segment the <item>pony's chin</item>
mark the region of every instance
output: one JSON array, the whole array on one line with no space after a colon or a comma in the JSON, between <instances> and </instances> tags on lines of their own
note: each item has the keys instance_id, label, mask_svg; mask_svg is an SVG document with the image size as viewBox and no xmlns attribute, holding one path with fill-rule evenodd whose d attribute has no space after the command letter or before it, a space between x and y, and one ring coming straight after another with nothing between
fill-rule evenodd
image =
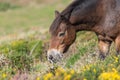
<instances>
[{"instance_id":1,"label":"pony's chin","mask_svg":"<svg viewBox=\"0 0 120 80\"><path fill-rule=\"evenodd\" d=\"M51 63L56 63L61 61L62 57L62 55L60 54L63 54L58 51L59 50L54 49L50 49L52 50L48 50L47 55L48 61Z\"/></svg>"}]
</instances>

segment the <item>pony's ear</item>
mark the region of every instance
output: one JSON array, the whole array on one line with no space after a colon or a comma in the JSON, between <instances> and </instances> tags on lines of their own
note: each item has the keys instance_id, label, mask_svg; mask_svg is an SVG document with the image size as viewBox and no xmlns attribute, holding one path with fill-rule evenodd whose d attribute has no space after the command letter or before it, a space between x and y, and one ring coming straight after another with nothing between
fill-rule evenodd
<instances>
[{"instance_id":1,"label":"pony's ear","mask_svg":"<svg viewBox=\"0 0 120 80\"><path fill-rule=\"evenodd\" d=\"M55 10L55 17L59 17L57 16L60 15L59 11Z\"/></svg>"}]
</instances>

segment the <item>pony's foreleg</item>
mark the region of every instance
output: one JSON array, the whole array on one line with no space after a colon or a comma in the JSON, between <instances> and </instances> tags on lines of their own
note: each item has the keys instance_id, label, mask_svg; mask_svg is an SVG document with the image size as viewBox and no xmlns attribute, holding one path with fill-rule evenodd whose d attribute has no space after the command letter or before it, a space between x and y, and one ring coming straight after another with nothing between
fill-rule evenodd
<instances>
[{"instance_id":1,"label":"pony's foreleg","mask_svg":"<svg viewBox=\"0 0 120 80\"><path fill-rule=\"evenodd\" d=\"M120 55L120 36L118 36L115 40L116 49L117 53L116 55Z\"/></svg>"},{"instance_id":2,"label":"pony's foreleg","mask_svg":"<svg viewBox=\"0 0 120 80\"><path fill-rule=\"evenodd\" d=\"M101 59L105 59L105 58L109 52L110 46L111 46L111 42L101 40L99 40L98 44L100 53L99 51L99 58Z\"/></svg>"}]
</instances>

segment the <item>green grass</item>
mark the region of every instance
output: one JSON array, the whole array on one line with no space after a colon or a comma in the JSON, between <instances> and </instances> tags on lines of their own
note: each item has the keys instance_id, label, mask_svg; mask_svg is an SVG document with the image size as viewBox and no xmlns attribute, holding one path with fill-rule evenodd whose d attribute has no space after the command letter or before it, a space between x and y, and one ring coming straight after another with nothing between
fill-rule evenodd
<instances>
[{"instance_id":1,"label":"green grass","mask_svg":"<svg viewBox=\"0 0 120 80\"><path fill-rule=\"evenodd\" d=\"M42 8L32 8L26 7L28 8L22 8L18 10L12 10L11 12L11 10L4 13L5 12L1 12L0 15L1 16L2 16L0 19L0 25L2 29L2 31L7 32L9 32L7 33L14 31L12 32L16 32L23 29L23 30L27 30L33 27L43 27L48 28L49 25L52 18L52 14L51 16L52 11L51 13L48 11L49 7L42 9L44 8L40 9ZM10 29L7 29L8 28Z\"/></svg>"},{"instance_id":2,"label":"green grass","mask_svg":"<svg viewBox=\"0 0 120 80\"><path fill-rule=\"evenodd\" d=\"M82 46L79 45L78 47L78 51L77 54L75 54L68 59L66 63L66 66L68 68L72 67L75 64L75 62L77 62L82 56L85 55L87 52L91 52L91 49L94 48L96 45L95 43L93 43L93 41L89 41L89 42L87 42L87 44L85 44L85 45L84 44L81 44ZM92 44L93 44L93 45ZM83 45L84 45L84 46ZM92 52L93 52L93 51Z\"/></svg>"},{"instance_id":3,"label":"green grass","mask_svg":"<svg viewBox=\"0 0 120 80\"><path fill-rule=\"evenodd\" d=\"M68 0L64 0L62 1L58 1L57 3L49 4L38 4L40 5L35 4L38 6L24 6L20 8L16 9L8 9L10 10L3 12L5 11L0 12L0 35L5 34L16 32L24 31L28 30L33 27L40 28L46 28L46 30L48 29L50 25L54 18L54 11L57 9L61 11L63 8L63 6L64 8L66 3L67 5ZM61 7L62 5L62 9Z\"/></svg>"},{"instance_id":4,"label":"green grass","mask_svg":"<svg viewBox=\"0 0 120 80\"><path fill-rule=\"evenodd\" d=\"M85 32L84 31L79 33L78 34L77 36L81 37L77 39L79 40L76 41L80 40L78 41L81 41L81 44L80 42L76 42L79 44L75 46L77 46L77 50L79 51L75 52L77 53L71 56L70 57L67 61L66 63L66 67L70 68L70 67L74 66L74 65L80 58L88 53L93 53L94 52L93 47L94 49L97 45L96 46L97 40L94 35L93 33ZM89 35L92 35L90 36L86 39L86 37L84 37ZM87 39L91 38L91 40L87 40ZM84 42L83 40L84 38ZM93 37L93 38L92 39L92 37ZM95 42L95 40L96 40L96 41Z\"/></svg>"}]
</instances>

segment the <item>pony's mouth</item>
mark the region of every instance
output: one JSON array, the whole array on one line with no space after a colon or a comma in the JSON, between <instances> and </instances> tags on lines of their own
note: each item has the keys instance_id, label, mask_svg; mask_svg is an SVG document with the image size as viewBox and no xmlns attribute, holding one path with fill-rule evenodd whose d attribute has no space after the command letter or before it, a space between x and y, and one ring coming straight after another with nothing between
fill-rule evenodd
<instances>
[{"instance_id":1,"label":"pony's mouth","mask_svg":"<svg viewBox=\"0 0 120 80\"><path fill-rule=\"evenodd\" d=\"M62 52L61 54L58 50L54 49L50 49L52 50L48 50L47 55L48 60L50 63L54 63L59 62L62 58L62 54L61 56Z\"/></svg>"}]
</instances>

